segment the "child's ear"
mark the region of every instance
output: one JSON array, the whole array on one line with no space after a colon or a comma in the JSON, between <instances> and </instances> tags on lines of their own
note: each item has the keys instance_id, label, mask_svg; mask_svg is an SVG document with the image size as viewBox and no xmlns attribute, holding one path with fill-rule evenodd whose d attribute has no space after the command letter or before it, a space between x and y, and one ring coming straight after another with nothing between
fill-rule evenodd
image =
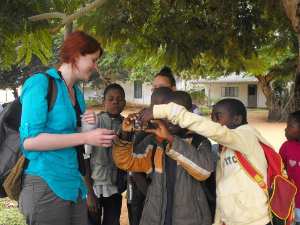
<instances>
[{"instance_id":1,"label":"child's ear","mask_svg":"<svg viewBox=\"0 0 300 225\"><path fill-rule=\"evenodd\" d=\"M233 123L237 126L241 125L242 123L242 115L235 115L233 119Z\"/></svg>"}]
</instances>

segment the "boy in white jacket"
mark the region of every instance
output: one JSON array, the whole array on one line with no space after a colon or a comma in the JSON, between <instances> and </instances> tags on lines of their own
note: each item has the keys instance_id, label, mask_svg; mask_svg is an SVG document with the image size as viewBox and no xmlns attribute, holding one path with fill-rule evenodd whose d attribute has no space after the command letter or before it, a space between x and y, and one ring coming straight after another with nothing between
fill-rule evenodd
<instances>
[{"instance_id":1,"label":"boy in white jacket","mask_svg":"<svg viewBox=\"0 0 300 225\"><path fill-rule=\"evenodd\" d=\"M266 183L267 163L260 142L265 144L271 146L259 133L259 132L247 124L247 113L243 103L235 99L223 99L214 106L212 114L212 121L203 117L189 112L182 107L174 103L162 105L156 105L151 109L144 110L141 116L142 121L147 121L153 118L158 119L166 118L174 124L178 124L180 127L189 129L213 140L220 144L220 159L217 166L216 176L217 188L217 206L214 225L265 225L270 223L270 219L268 211L268 200L266 195L256 182L251 179L240 165L234 155L234 151L239 151L248 159L265 178Z\"/></svg>"}]
</instances>

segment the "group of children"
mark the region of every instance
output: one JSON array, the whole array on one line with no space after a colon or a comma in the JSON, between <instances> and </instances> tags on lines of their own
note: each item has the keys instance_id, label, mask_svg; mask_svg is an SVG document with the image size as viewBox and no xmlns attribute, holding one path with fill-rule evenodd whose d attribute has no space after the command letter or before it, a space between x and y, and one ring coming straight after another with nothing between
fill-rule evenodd
<instances>
[{"instance_id":1,"label":"group of children","mask_svg":"<svg viewBox=\"0 0 300 225\"><path fill-rule=\"evenodd\" d=\"M88 195L88 205L91 224L114 225L119 224L122 201L121 193L125 190L126 180L128 181L127 191L129 220L131 225L181 225L208 224L223 225L262 225L271 224L268 208L268 199L263 190L254 182L248 176L237 160L234 152L239 151L250 161L265 178L267 173L267 163L260 143L272 147L257 131L247 124L247 112L243 103L235 99L223 99L214 105L210 119L192 113L192 101L190 95L183 91L176 91L166 87L159 87L154 89L151 98L151 107L138 114L132 114L125 118L120 115L125 106L125 92L119 84L111 84L104 90L104 111L97 115L97 127L115 130L118 135L113 147L100 149L95 146L86 162L89 171L85 179L89 190ZM300 184L300 135L300 111L290 114L287 125L286 132L287 141L282 145L280 152L289 176L299 188ZM297 193L296 200L296 224L300 224L300 197ZM218 143L216 157L208 138ZM137 127L136 122L153 120L147 123L147 127Z\"/></svg>"}]
</instances>

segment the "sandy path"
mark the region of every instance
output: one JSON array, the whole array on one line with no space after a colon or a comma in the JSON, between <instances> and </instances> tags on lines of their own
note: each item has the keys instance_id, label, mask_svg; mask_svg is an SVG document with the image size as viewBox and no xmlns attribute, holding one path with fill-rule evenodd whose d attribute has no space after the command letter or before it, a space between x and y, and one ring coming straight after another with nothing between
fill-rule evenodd
<instances>
[{"instance_id":1,"label":"sandy path","mask_svg":"<svg viewBox=\"0 0 300 225\"><path fill-rule=\"evenodd\" d=\"M271 123L266 121L267 116L267 112L265 111L251 111L249 112L248 113L248 120L249 124L250 124L260 131L263 136L272 144L277 151L278 151L282 143L286 140L285 136L284 131L286 127L286 123L282 122L273 122Z\"/></svg>"}]
</instances>

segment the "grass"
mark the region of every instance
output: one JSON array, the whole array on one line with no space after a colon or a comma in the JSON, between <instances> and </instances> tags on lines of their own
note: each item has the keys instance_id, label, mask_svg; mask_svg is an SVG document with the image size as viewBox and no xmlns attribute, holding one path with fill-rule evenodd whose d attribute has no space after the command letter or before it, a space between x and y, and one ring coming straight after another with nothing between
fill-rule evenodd
<instances>
[{"instance_id":1,"label":"grass","mask_svg":"<svg viewBox=\"0 0 300 225\"><path fill-rule=\"evenodd\" d=\"M17 207L17 203L6 198L2 198L1 200L0 198L0 225L26 225L23 215L20 213Z\"/></svg>"}]
</instances>

